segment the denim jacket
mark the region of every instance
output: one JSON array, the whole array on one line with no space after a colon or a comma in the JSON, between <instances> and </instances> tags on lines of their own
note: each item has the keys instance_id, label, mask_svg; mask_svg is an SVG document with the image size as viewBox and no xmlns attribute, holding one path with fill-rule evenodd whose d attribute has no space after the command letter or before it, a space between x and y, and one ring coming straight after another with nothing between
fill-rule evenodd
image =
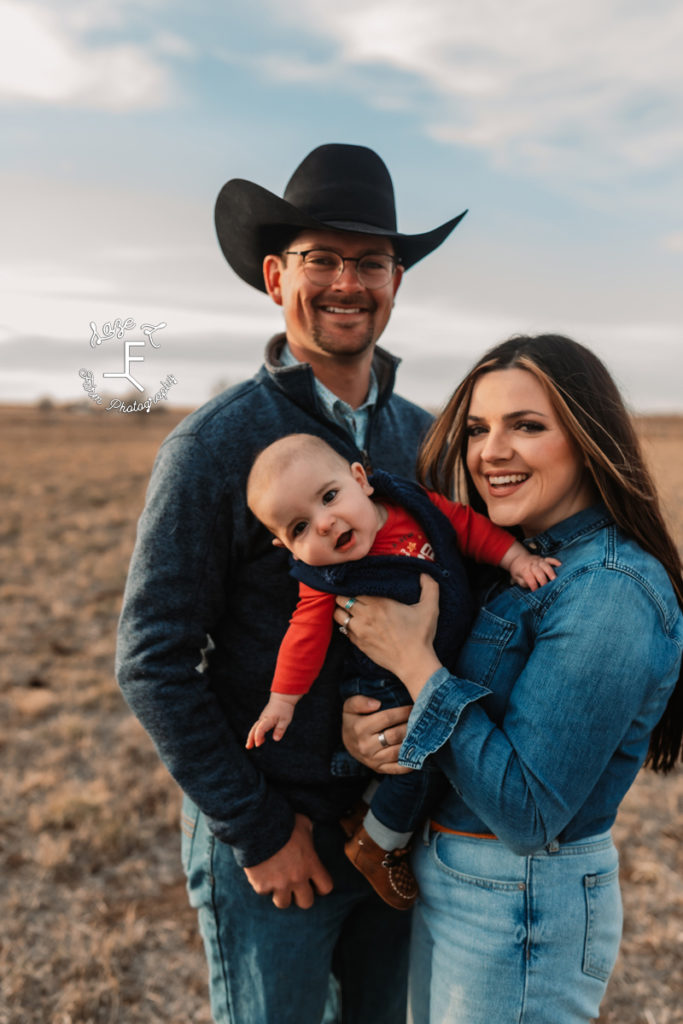
<instances>
[{"instance_id":1,"label":"denim jacket","mask_svg":"<svg viewBox=\"0 0 683 1024\"><path fill-rule=\"evenodd\" d=\"M401 764L419 768L427 757L446 774L451 788L433 818L447 828L475 833L493 833L516 853L529 854L555 841L569 842L610 829L619 805L646 757L650 734L662 714L679 674L683 641L683 618L668 576L659 562L620 532L603 506L583 510L526 543L532 550L561 559L557 579L532 592L515 585L495 588L482 608L451 675L445 667L434 673L419 695L412 712L400 756Z\"/></svg>"},{"instance_id":2,"label":"denim jacket","mask_svg":"<svg viewBox=\"0 0 683 1024\"><path fill-rule=\"evenodd\" d=\"M220 394L184 420L162 444L151 477L125 591L117 649L117 675L125 698L152 738L170 773L208 818L212 833L234 847L238 862L245 867L264 861L282 847L290 837L296 811L318 820L335 820L357 795L359 782L331 775L331 756L340 744L341 711L338 684L344 648L336 634L317 684L304 698L284 739L249 752L244 749L247 732L267 702L278 649L297 599L297 585L288 574L287 553L272 546L270 533L250 514L245 501L245 481L256 452L291 431L313 433L323 437L347 459L368 462L402 476L413 476L417 448L432 418L426 412L392 392L397 361L378 347L373 362L379 393L368 423L365 452L360 453L347 429L327 419L318 398L310 365L282 366L278 357L284 335L270 342L266 362L255 377Z\"/></svg>"}]
</instances>

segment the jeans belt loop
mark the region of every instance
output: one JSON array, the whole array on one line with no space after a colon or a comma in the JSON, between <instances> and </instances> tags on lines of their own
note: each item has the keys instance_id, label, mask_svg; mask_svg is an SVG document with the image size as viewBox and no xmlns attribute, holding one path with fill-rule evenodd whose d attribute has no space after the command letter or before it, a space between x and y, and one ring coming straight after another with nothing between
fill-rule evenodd
<instances>
[{"instance_id":1,"label":"jeans belt loop","mask_svg":"<svg viewBox=\"0 0 683 1024\"><path fill-rule=\"evenodd\" d=\"M546 847L546 851L550 854L558 852L560 848L560 842L556 839L548 843Z\"/></svg>"}]
</instances>

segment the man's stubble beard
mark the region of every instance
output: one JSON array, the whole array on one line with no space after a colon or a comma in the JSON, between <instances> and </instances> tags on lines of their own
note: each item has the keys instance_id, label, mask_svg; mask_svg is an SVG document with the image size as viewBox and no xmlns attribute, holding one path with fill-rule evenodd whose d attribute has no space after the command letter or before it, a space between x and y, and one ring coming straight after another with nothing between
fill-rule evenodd
<instances>
[{"instance_id":1,"label":"man's stubble beard","mask_svg":"<svg viewBox=\"0 0 683 1024\"><path fill-rule=\"evenodd\" d=\"M345 357L353 359L366 353L368 349L373 347L375 342L375 332L374 317L372 317L365 332L357 340L355 344L351 347L344 343L343 337L339 338L328 333L318 324L313 325L312 339L316 346L323 352L341 359Z\"/></svg>"}]
</instances>

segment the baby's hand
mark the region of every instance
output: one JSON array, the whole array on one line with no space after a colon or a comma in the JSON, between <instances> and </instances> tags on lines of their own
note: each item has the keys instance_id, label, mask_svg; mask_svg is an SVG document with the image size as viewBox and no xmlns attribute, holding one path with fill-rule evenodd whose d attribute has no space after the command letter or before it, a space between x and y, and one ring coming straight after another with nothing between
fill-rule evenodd
<instances>
[{"instance_id":1,"label":"baby's hand","mask_svg":"<svg viewBox=\"0 0 683 1024\"><path fill-rule=\"evenodd\" d=\"M533 555L524 549L524 554L518 554L510 563L508 570L514 582L526 588L534 590L557 577L553 566L560 566L561 562L554 558Z\"/></svg>"},{"instance_id":2,"label":"baby's hand","mask_svg":"<svg viewBox=\"0 0 683 1024\"><path fill-rule=\"evenodd\" d=\"M247 750L263 744L268 733L273 729L273 740L278 741L284 736L293 716L295 706L300 696L277 694L271 694L268 703L261 713L258 720L253 724L249 732L246 743Z\"/></svg>"}]
</instances>

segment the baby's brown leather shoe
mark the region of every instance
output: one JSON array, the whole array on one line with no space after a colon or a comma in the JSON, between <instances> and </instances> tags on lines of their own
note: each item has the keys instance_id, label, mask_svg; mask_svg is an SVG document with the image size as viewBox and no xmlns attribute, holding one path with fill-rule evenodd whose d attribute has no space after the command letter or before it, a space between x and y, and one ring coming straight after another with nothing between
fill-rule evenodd
<instances>
[{"instance_id":1,"label":"baby's brown leather shoe","mask_svg":"<svg viewBox=\"0 0 683 1024\"><path fill-rule=\"evenodd\" d=\"M385 852L370 836L362 825L345 844L345 852L350 861L366 878L378 894L386 903L399 910L409 909L417 899L418 887L408 860L409 848Z\"/></svg>"}]
</instances>

